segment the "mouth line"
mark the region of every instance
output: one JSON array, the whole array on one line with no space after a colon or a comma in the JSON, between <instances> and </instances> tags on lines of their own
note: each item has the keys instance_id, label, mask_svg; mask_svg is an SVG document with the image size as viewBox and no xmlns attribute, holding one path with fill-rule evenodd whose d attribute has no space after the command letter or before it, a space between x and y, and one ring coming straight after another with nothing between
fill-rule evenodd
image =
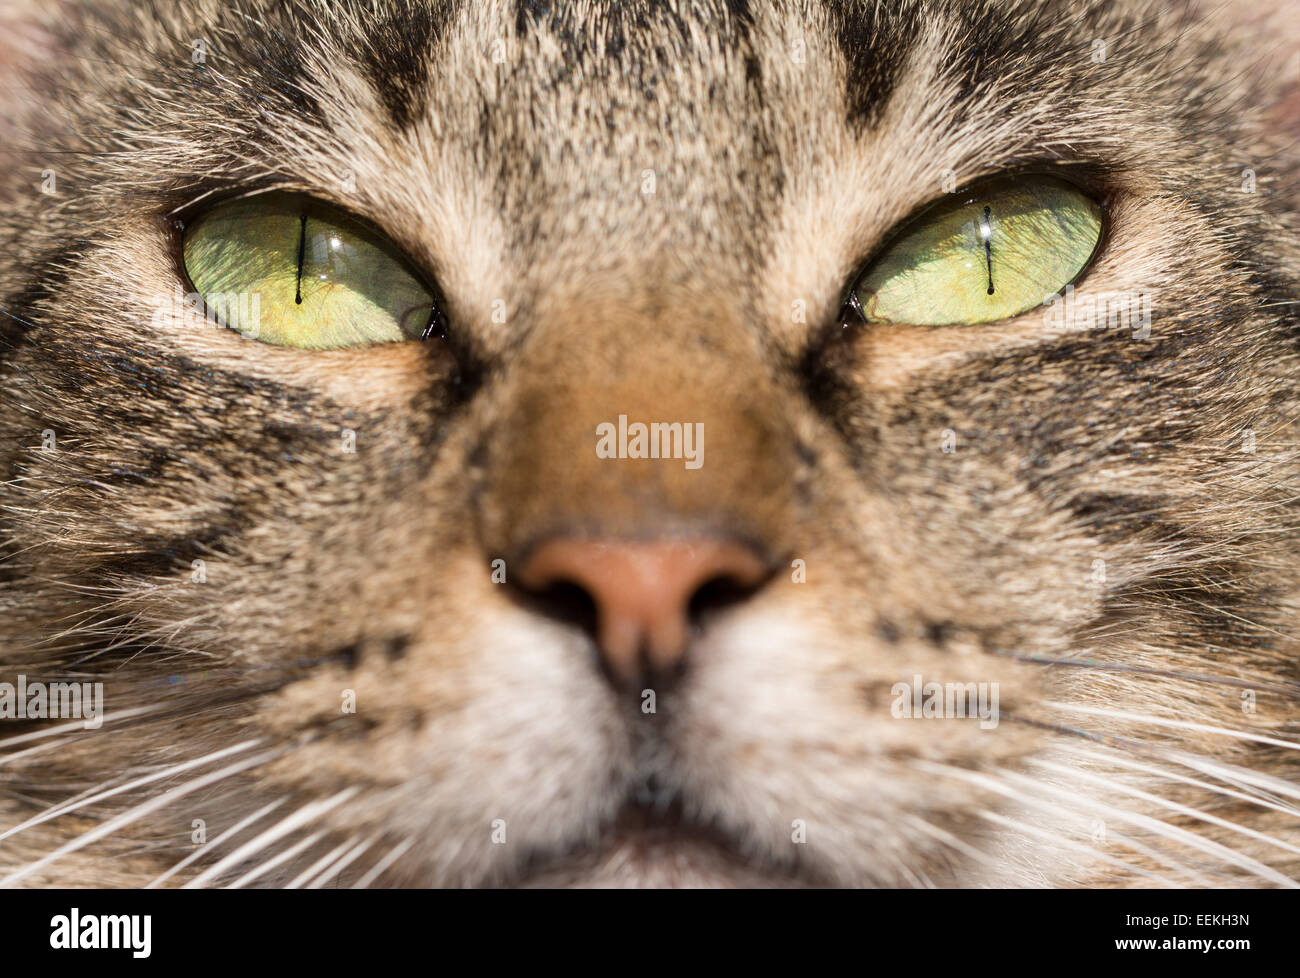
<instances>
[{"instance_id":1,"label":"mouth line","mask_svg":"<svg viewBox=\"0 0 1300 978\"><path fill-rule=\"evenodd\" d=\"M594 886L670 886L811 887L829 885L796 860L785 861L753 853L740 833L728 830L714 820L695 817L680 796L648 798L645 791L629 795L612 818L589 836L565 845L537 849L522 862L509 885L523 887Z\"/></svg>"},{"instance_id":2,"label":"mouth line","mask_svg":"<svg viewBox=\"0 0 1300 978\"><path fill-rule=\"evenodd\" d=\"M610 828L610 836L615 839L629 839L645 843L691 840L715 846L725 852L737 849L735 838L713 822L689 817L680 796L667 800L628 799L619 810Z\"/></svg>"}]
</instances>

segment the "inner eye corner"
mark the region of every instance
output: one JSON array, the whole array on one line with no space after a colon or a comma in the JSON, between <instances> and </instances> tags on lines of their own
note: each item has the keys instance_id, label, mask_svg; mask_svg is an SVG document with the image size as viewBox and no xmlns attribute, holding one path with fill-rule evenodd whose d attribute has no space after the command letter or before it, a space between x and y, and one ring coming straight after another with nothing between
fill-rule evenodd
<instances>
[{"instance_id":1,"label":"inner eye corner","mask_svg":"<svg viewBox=\"0 0 1300 978\"><path fill-rule=\"evenodd\" d=\"M842 327L866 324L867 318L862 306L855 280L841 309L840 318ZM850 320L848 323L843 320Z\"/></svg>"}]
</instances>

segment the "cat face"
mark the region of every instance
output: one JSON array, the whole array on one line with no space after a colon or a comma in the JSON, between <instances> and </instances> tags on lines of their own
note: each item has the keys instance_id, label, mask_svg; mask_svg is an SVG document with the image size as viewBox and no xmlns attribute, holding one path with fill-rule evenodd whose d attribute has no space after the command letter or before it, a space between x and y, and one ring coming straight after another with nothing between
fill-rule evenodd
<instances>
[{"instance_id":1,"label":"cat face","mask_svg":"<svg viewBox=\"0 0 1300 978\"><path fill-rule=\"evenodd\" d=\"M1277 841L1295 837L1294 777L1295 670L1294 231L1285 229L1284 90L1250 89L1233 66L1252 34L1161 7L1076 3L766 5L692 9L410 2L362 10L206 3L166 16L125 3L28 20L35 43L67 55L32 66L12 126L30 135L5 183L2 364L5 674L102 680L108 719L15 745L37 752L2 775L58 803L95 780L143 784L72 810L121 815L131 838L83 838L68 815L0 840L12 881L104 881L103 857L155 840L162 855L118 860L115 881L483 885L958 885L1094 881L1284 882L1297 868ZM410 338L321 349L192 317L197 229L234 202L255 220L285 207L284 244L222 245L233 291L273 251L283 294L254 285L262 323L293 320L329 226L376 238L435 305ZM973 308L1020 276L1043 292L960 324L925 317L941 301ZM1051 192L1096 219L1092 244L1056 210L1015 209L1006 193ZM1211 806L1261 839L1170 812ZM883 276L902 243L934 239L936 252L905 252L903 279ZM326 285L379 292L365 272ZM195 819L224 841L195 849ZM1015 245L1013 213L1035 230Z\"/></svg>"}]
</instances>

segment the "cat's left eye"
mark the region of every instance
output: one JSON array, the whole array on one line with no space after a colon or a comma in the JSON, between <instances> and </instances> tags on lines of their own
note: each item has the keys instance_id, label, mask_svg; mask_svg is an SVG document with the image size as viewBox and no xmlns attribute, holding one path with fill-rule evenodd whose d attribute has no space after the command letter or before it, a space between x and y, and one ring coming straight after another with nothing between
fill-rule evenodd
<instances>
[{"instance_id":1,"label":"cat's left eye","mask_svg":"<svg viewBox=\"0 0 1300 978\"><path fill-rule=\"evenodd\" d=\"M992 178L978 183L923 211L898 232L855 284L853 297L866 321L927 326L986 323L1004 319L1027 311L1075 281L1091 262L1101 236L1104 215L1098 202L1074 184L1051 176L1033 174Z\"/></svg>"},{"instance_id":2,"label":"cat's left eye","mask_svg":"<svg viewBox=\"0 0 1300 978\"><path fill-rule=\"evenodd\" d=\"M374 345L429 335L437 314L434 298L398 250L381 235L333 208L291 194L267 194L219 204L187 227L182 246L185 269L194 286L212 308L237 308L247 321L224 324L270 344L317 350Z\"/></svg>"}]
</instances>

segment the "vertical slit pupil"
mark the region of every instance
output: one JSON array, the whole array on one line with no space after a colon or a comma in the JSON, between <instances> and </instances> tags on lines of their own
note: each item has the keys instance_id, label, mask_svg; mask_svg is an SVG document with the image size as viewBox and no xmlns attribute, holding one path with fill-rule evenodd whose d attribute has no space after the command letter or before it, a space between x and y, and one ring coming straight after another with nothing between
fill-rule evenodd
<instances>
[{"instance_id":1,"label":"vertical slit pupil","mask_svg":"<svg viewBox=\"0 0 1300 978\"><path fill-rule=\"evenodd\" d=\"M988 206L984 206L984 222L983 233L986 256L986 260L988 279L988 283L987 294L993 295L995 291L993 281L991 265L991 208Z\"/></svg>"},{"instance_id":2,"label":"vertical slit pupil","mask_svg":"<svg viewBox=\"0 0 1300 978\"><path fill-rule=\"evenodd\" d=\"M302 301L301 286L305 254L305 246L307 217L304 213L300 218L300 233L297 257L297 270L295 302L300 305Z\"/></svg>"}]
</instances>

